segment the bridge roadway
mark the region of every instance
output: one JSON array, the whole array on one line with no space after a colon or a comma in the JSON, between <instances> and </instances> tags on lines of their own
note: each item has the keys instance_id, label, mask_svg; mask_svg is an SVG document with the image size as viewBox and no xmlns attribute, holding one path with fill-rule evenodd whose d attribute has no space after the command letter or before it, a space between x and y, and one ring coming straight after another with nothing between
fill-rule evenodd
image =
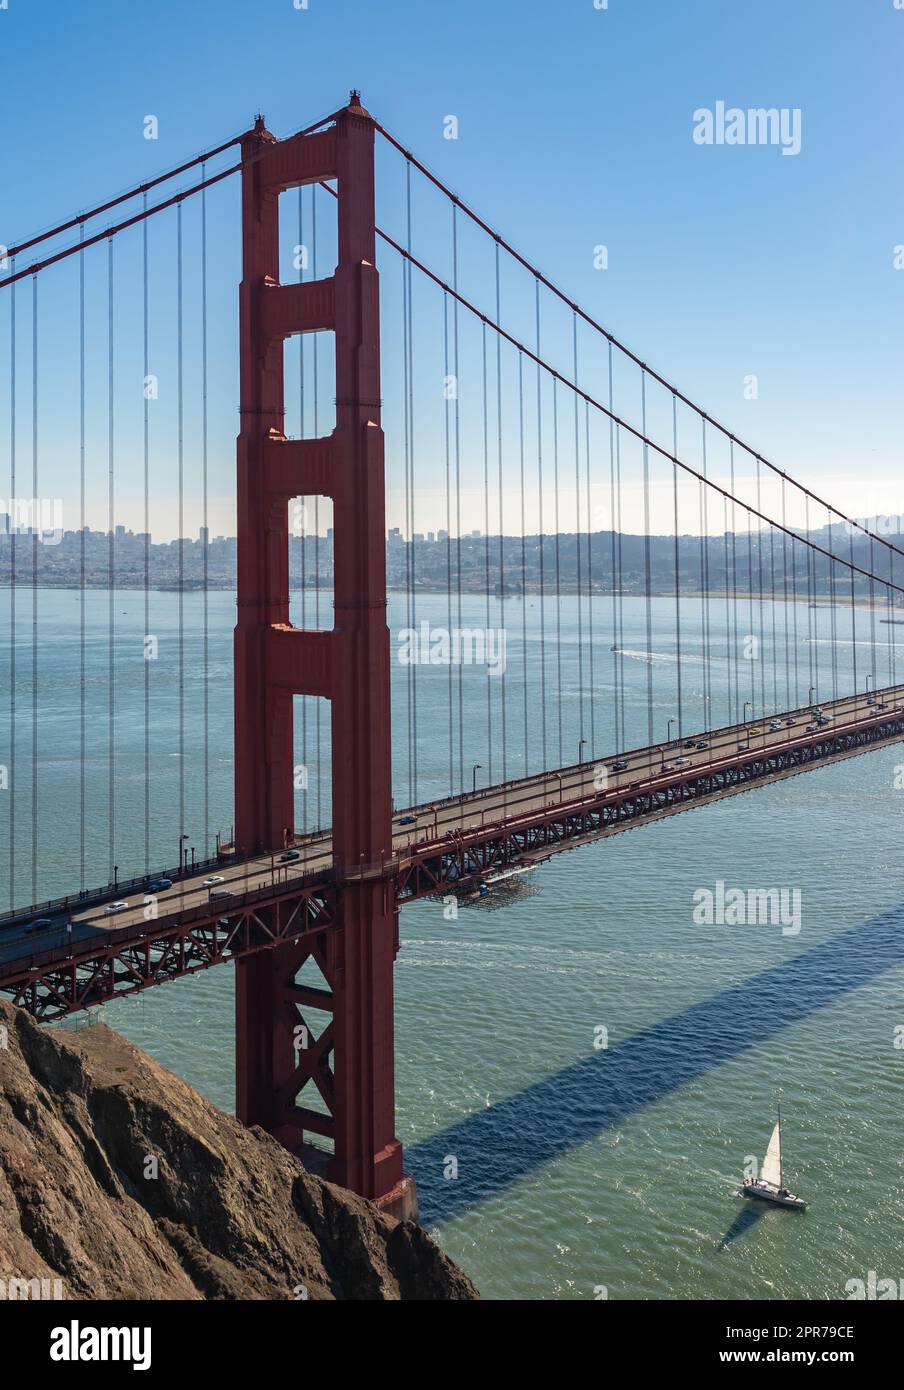
<instances>
[{"instance_id":1,"label":"bridge roadway","mask_svg":"<svg viewBox=\"0 0 904 1390\"><path fill-rule=\"evenodd\" d=\"M482 828L528 822L537 817L635 790L658 787L680 775L689 776L757 752L774 752L824 735L858 728L892 714L904 714L904 684L874 691L872 705L863 694L709 732L680 737L645 747L401 811L394 816L392 853L388 858L395 872L413 858ZM157 922L191 913L197 917L234 913L246 894L269 888L285 894L293 884L327 876L332 864L330 835L325 832L295 839L298 860L280 864L278 852L238 861L226 857L218 867L202 869L155 894ZM42 914L41 908L31 908L0 926L0 970L51 948L67 946L80 956L100 934L108 941L138 926L154 929L147 915L147 887L141 891L80 907L77 900ZM812 709L821 709L828 722L808 732ZM572 840L549 848L540 857L575 845ZM32 925L37 915L48 915L51 925L38 927ZM104 910L114 900L126 905L114 912ZM781 719L781 729L770 730L772 719Z\"/></svg>"}]
</instances>

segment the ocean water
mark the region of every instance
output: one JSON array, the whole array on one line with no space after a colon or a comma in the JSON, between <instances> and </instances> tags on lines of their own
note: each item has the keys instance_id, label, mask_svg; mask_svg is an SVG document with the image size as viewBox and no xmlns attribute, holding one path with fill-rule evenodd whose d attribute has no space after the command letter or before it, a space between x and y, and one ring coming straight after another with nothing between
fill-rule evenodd
<instances>
[{"instance_id":1,"label":"ocean water","mask_svg":"<svg viewBox=\"0 0 904 1390\"><path fill-rule=\"evenodd\" d=\"M423 1222L489 1298L844 1299L847 1280L904 1275L904 1151L901 1143L904 1007L904 794L900 751L889 748L554 857L501 904L463 906L454 922L429 901L403 908L396 977L398 1131L419 1186ZM116 593L112 647L109 595L88 594L85 606L85 845L81 847L81 601L76 593L38 593L39 681L33 689L31 594L17 597L16 694L14 882L9 885L10 800L0 793L0 899L31 900L77 883L83 859L88 883L143 867L146 840L153 865L174 861L181 814L195 848L231 823L231 594L208 597L206 708L200 595L184 597L180 698L178 595L152 594L151 631L159 637L145 723L144 596ZM652 660L646 652L644 601L624 599L616 653L612 653L612 600L541 606L538 600L464 601L462 621L507 629L505 774L542 764L566 761L612 752L617 704L622 745L645 743L650 716L658 739L677 712L677 671L682 671L683 731L705 726L704 695L714 724L726 720L734 701L803 703L815 667L821 699L832 695L830 613L777 605L765 631L713 600L709 646L713 690L704 691L701 605L688 599L680 660L670 599L652 602ZM397 805L503 775L501 676L488 692L485 669L417 668L417 768L408 736L411 669L393 663ZM232 1108L233 971L227 966L106 1006L100 1015L222 1106ZM800 930L696 922L693 894L719 881L736 888L783 888L799 893ZM746 1160L764 1153L779 1101L783 1108L786 1182L812 1202L805 1215L760 1206L737 1196ZM875 667L878 686L896 669L890 633L848 613L834 668L840 694ZM298 823L329 819L325 766L316 777L317 709L307 705L298 753L312 773ZM10 749L10 641L2 623L0 747ZM446 597L418 594L416 622L449 623ZM112 651L115 836L109 830L110 655ZM38 709L38 797L31 816L31 709ZM411 616L403 596L389 604L393 644ZM737 659L736 636L760 635L756 660ZM144 783L146 726L152 785L146 834ZM449 704L466 733L448 743ZM320 745L328 747L328 711L321 709ZM589 631L592 615L594 665L591 698Z\"/></svg>"}]
</instances>

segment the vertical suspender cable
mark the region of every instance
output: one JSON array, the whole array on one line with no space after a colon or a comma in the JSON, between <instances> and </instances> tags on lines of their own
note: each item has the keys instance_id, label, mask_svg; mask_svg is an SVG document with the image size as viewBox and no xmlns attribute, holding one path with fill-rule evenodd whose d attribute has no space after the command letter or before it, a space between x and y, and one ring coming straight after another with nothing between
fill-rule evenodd
<instances>
[{"instance_id":1,"label":"vertical suspender cable","mask_svg":"<svg viewBox=\"0 0 904 1390\"><path fill-rule=\"evenodd\" d=\"M683 737L682 664L681 631L680 580L679 507L678 470L677 464L673 463L673 496L675 607L676 653L676 684L678 741ZM673 391L673 456L677 457L678 448L677 429L677 395Z\"/></svg>"},{"instance_id":2,"label":"vertical suspender cable","mask_svg":"<svg viewBox=\"0 0 904 1390\"><path fill-rule=\"evenodd\" d=\"M149 341L149 280L148 253L149 219L145 218L142 227L142 321L144 396L143 405L143 593L144 635L146 644L150 633L150 527L149 504L150 472L149 429L150 392ZM144 772L144 867L147 874L150 870L150 674L151 664L145 649L143 680L144 727L143 732ZM147 191L143 196L143 209L147 210Z\"/></svg>"},{"instance_id":3,"label":"vertical suspender cable","mask_svg":"<svg viewBox=\"0 0 904 1390\"><path fill-rule=\"evenodd\" d=\"M553 440L555 541L554 546L556 585L556 630L557 634L556 649L557 681L558 696L557 705L558 766L564 766L563 719L562 625L560 521L559 466L558 387L557 378L552 379L553 417Z\"/></svg>"},{"instance_id":4,"label":"vertical suspender cable","mask_svg":"<svg viewBox=\"0 0 904 1390\"><path fill-rule=\"evenodd\" d=\"M773 685L773 715L780 709L778 690L777 617L776 603L775 548L775 532L774 527L770 527L770 566L771 612L772 658Z\"/></svg>"},{"instance_id":5,"label":"vertical suspender cable","mask_svg":"<svg viewBox=\"0 0 904 1390\"><path fill-rule=\"evenodd\" d=\"M451 459L450 403L449 399L450 381L448 293L444 292L443 297L444 392L444 450L445 472L446 526L445 546L446 554L447 608L447 628L451 644L452 616ZM448 725L449 747L449 796L455 796L454 767L455 763L454 746L453 691L454 675L450 649L448 667Z\"/></svg>"},{"instance_id":6,"label":"vertical suspender cable","mask_svg":"<svg viewBox=\"0 0 904 1390\"><path fill-rule=\"evenodd\" d=\"M505 583L503 453L502 377L501 336L496 334L497 423L497 451L499 498L499 577L500 599L500 630L505 633ZM501 701L502 757L502 781L507 781L507 741L506 672L504 664L500 678ZM495 303L496 323L501 324L501 301L499 245L497 241L495 248Z\"/></svg>"},{"instance_id":7,"label":"vertical suspender cable","mask_svg":"<svg viewBox=\"0 0 904 1390\"><path fill-rule=\"evenodd\" d=\"M114 876L115 854L115 608L115 464L114 372L115 364L114 341L114 312L113 237L108 239L108 643L108 841L109 874L111 882Z\"/></svg>"},{"instance_id":8,"label":"vertical suspender cable","mask_svg":"<svg viewBox=\"0 0 904 1390\"><path fill-rule=\"evenodd\" d=\"M705 726L708 730L713 720L710 625L708 502L708 488L705 481L700 486L701 567L702 613L703 619L704 685L704 720ZM708 476L706 418L701 419L702 435L702 471L705 480Z\"/></svg>"},{"instance_id":9,"label":"vertical suspender cable","mask_svg":"<svg viewBox=\"0 0 904 1390\"><path fill-rule=\"evenodd\" d=\"M483 422L484 516L485 620L488 637L491 627L490 560L489 450L488 406L487 326L483 322L481 338L482 398ZM487 669L486 684L487 726L487 784L493 786L492 692L492 680Z\"/></svg>"},{"instance_id":10,"label":"vertical suspender cable","mask_svg":"<svg viewBox=\"0 0 904 1390\"><path fill-rule=\"evenodd\" d=\"M16 762L17 656L17 529L16 500L17 495L16 438L16 283L10 286L10 497L11 504L9 523L10 531L11 571L10 594L10 680L9 697L10 701L9 798L9 905L11 910L15 903L16 793L15 766ZM15 258L11 258L11 271L15 272Z\"/></svg>"},{"instance_id":11,"label":"vertical suspender cable","mask_svg":"<svg viewBox=\"0 0 904 1390\"><path fill-rule=\"evenodd\" d=\"M579 400L575 392L574 397L575 498L576 514L575 539L575 561L577 608L578 699L579 703L579 761L583 761L584 733L583 643L581 592L581 556L580 455ZM578 378L577 314L572 313L573 368L573 381L577 384Z\"/></svg>"},{"instance_id":12,"label":"vertical suspender cable","mask_svg":"<svg viewBox=\"0 0 904 1390\"><path fill-rule=\"evenodd\" d=\"M753 520L751 512L748 507L747 512L748 588L748 638L752 637L754 632L754 580L753 557ZM750 658L751 691L751 714L755 715L756 695L756 661ZM750 657L749 643L745 641L745 654Z\"/></svg>"},{"instance_id":13,"label":"vertical suspender cable","mask_svg":"<svg viewBox=\"0 0 904 1390\"><path fill-rule=\"evenodd\" d=\"M538 523L539 577L540 667L541 756L543 769L547 769L546 674L545 621L545 578L544 555L545 540L544 529L542 411L542 389L541 368L538 361L536 379L537 404ZM540 281L535 279L536 353L540 358Z\"/></svg>"},{"instance_id":14,"label":"vertical suspender cable","mask_svg":"<svg viewBox=\"0 0 904 1390\"><path fill-rule=\"evenodd\" d=\"M732 646L734 658L734 701L735 719L740 720L742 711L739 692L739 661L740 655L738 641L738 590L737 567L737 502L733 500L731 508L731 581L732 603ZM736 499L736 483L734 441L731 441L730 448L731 491L732 499Z\"/></svg>"},{"instance_id":15,"label":"vertical suspender cable","mask_svg":"<svg viewBox=\"0 0 904 1390\"><path fill-rule=\"evenodd\" d=\"M877 680L876 623L875 600L875 579L874 542L871 536L869 544L870 554L869 602L870 610L870 644L871 650L870 655L871 675L873 687L875 687Z\"/></svg>"},{"instance_id":16,"label":"vertical suspender cable","mask_svg":"<svg viewBox=\"0 0 904 1390\"><path fill-rule=\"evenodd\" d=\"M611 646L613 677L614 731L614 747L616 751L623 749L623 732L620 726L618 631L618 586L616 578L616 546L617 542L616 523L615 462L615 423L612 416L614 412L613 395L613 349L611 341L608 345L608 401L610 413L609 424L610 524L612 616L612 642Z\"/></svg>"},{"instance_id":17,"label":"vertical suspender cable","mask_svg":"<svg viewBox=\"0 0 904 1390\"><path fill-rule=\"evenodd\" d=\"M732 714L733 704L732 680L734 665L734 654L731 639L730 572L728 554L728 500L723 497L723 526L724 554L723 558L724 574L726 648L727 656L726 687L727 721L729 725L735 722Z\"/></svg>"},{"instance_id":18,"label":"vertical suspender cable","mask_svg":"<svg viewBox=\"0 0 904 1390\"><path fill-rule=\"evenodd\" d=\"M759 662L761 717L765 719L766 707L765 684L765 633L764 600L763 547L764 532L760 523L757 534L758 574L758 594L759 638L757 646L757 658ZM761 462L758 455L756 461L757 468L756 479L757 512L762 516L761 482Z\"/></svg>"},{"instance_id":19,"label":"vertical suspender cable","mask_svg":"<svg viewBox=\"0 0 904 1390\"><path fill-rule=\"evenodd\" d=\"M590 693L589 698L589 708L590 720L589 725L591 758L595 757L595 698L593 604L592 535L592 523L590 477L590 457L591 453L590 440L589 405L585 400L585 464L587 515L588 519L587 548L588 607L588 656Z\"/></svg>"},{"instance_id":20,"label":"vertical suspender cable","mask_svg":"<svg viewBox=\"0 0 904 1390\"><path fill-rule=\"evenodd\" d=\"M79 448L80 542L80 591L79 595L80 629L79 639L80 653L80 767L79 886L84 889L86 884L86 633L86 365L85 304L85 260L83 250L79 256L79 382L80 404ZM84 243L84 223L80 228L80 242Z\"/></svg>"},{"instance_id":21,"label":"vertical suspender cable","mask_svg":"<svg viewBox=\"0 0 904 1390\"><path fill-rule=\"evenodd\" d=\"M853 692L856 696L858 690L857 646L856 635L856 599L854 557L854 537L853 528L851 528L849 537L851 566L850 573L851 630L852 664Z\"/></svg>"},{"instance_id":22,"label":"vertical suspender cable","mask_svg":"<svg viewBox=\"0 0 904 1390\"><path fill-rule=\"evenodd\" d=\"M647 671L646 679L647 691L647 729L649 746L654 742L653 695L652 611L652 596L650 478L648 444L644 442L642 453L644 527L644 570L646 661ZM641 371L641 402L642 432L646 437L646 372Z\"/></svg>"},{"instance_id":23,"label":"vertical suspender cable","mask_svg":"<svg viewBox=\"0 0 904 1390\"><path fill-rule=\"evenodd\" d=\"M41 531L38 445L38 279L37 274L32 277L32 492L34 513L32 527L32 736L32 802L31 809L32 831L32 903L38 901L38 866L39 860L38 837L39 786L38 769L38 697L39 675L38 650L39 619L38 612L38 549Z\"/></svg>"},{"instance_id":24,"label":"vertical suspender cable","mask_svg":"<svg viewBox=\"0 0 904 1390\"><path fill-rule=\"evenodd\" d=\"M202 342L202 508L203 654L204 775L203 790L204 856L208 857L210 846L210 785L209 762L209 598L208 594L209 566L208 481L208 354L207 273L207 220L206 189L201 191L201 320ZM206 165L202 165L202 181L205 177Z\"/></svg>"},{"instance_id":25,"label":"vertical suspender cable","mask_svg":"<svg viewBox=\"0 0 904 1390\"><path fill-rule=\"evenodd\" d=\"M807 541L805 548L805 556L807 568L807 631L808 653L808 703L809 705L811 692L815 693L814 662L816 653L815 632L815 602L813 578L814 553L811 548L810 537L809 496L805 493L805 515L804 522Z\"/></svg>"},{"instance_id":26,"label":"vertical suspender cable","mask_svg":"<svg viewBox=\"0 0 904 1390\"><path fill-rule=\"evenodd\" d=\"M412 267L410 261L406 261L404 270L408 280L407 315L405 330L409 366L408 432L411 466L411 492L409 530L411 564L410 569L411 603L411 628L416 631L417 625L416 564L417 560L416 525L415 452L415 419L413 327L413 290ZM414 804L419 804L418 781L418 683L419 666L415 663L412 668L412 747ZM406 166L407 174L406 197L406 231L408 250L412 247L411 167L409 162Z\"/></svg>"},{"instance_id":27,"label":"vertical suspender cable","mask_svg":"<svg viewBox=\"0 0 904 1390\"><path fill-rule=\"evenodd\" d=\"M408 273L409 262L403 258L401 266L402 282L402 334L403 416L403 449L405 480L405 537L406 617L409 634L413 633L412 608L412 553L413 539L411 521L412 489L412 463L410 433L411 365L409 353L408 328L409 319L408 300L410 281ZM409 660L406 670L408 805L416 804L414 785L413 712L413 685L415 662ZM410 218L410 164L406 163L406 193Z\"/></svg>"},{"instance_id":28,"label":"vertical suspender cable","mask_svg":"<svg viewBox=\"0 0 904 1390\"><path fill-rule=\"evenodd\" d=\"M524 752L524 776L529 774L529 705L528 672L527 609L526 552L525 471L525 441L523 361L523 354L519 349L518 357L519 437L520 490L521 558L522 649Z\"/></svg>"},{"instance_id":29,"label":"vertical suspender cable","mask_svg":"<svg viewBox=\"0 0 904 1390\"><path fill-rule=\"evenodd\" d=\"M788 572L787 529L783 529L781 541L782 547L782 567L783 615L785 658L786 689L785 704L786 709L792 707L791 690L791 666L789 620L788 597ZM783 476L781 483L781 512L783 528L787 526L786 482Z\"/></svg>"},{"instance_id":30,"label":"vertical suspender cable","mask_svg":"<svg viewBox=\"0 0 904 1390\"><path fill-rule=\"evenodd\" d=\"M624 738L626 729L625 710L624 618L624 599L622 579L623 569L623 541L621 471L621 427L616 425L615 456L616 513L615 519L616 537L618 612L618 630L615 640L617 649L618 677L618 698L622 736Z\"/></svg>"},{"instance_id":31,"label":"vertical suspender cable","mask_svg":"<svg viewBox=\"0 0 904 1390\"><path fill-rule=\"evenodd\" d=\"M827 558L829 585L830 620L831 630L832 697L838 699L837 658L837 616L835 582L835 560ZM831 537L831 515L827 510L827 534Z\"/></svg>"},{"instance_id":32,"label":"vertical suspender cable","mask_svg":"<svg viewBox=\"0 0 904 1390\"><path fill-rule=\"evenodd\" d=\"M179 635L178 662L179 754L179 818L180 836L185 834L185 778L184 763L185 741L185 713L184 696L185 674L184 601L184 369L183 346L183 246L182 203L177 205L177 453L178 475L178 613Z\"/></svg>"},{"instance_id":33,"label":"vertical suspender cable","mask_svg":"<svg viewBox=\"0 0 904 1390\"><path fill-rule=\"evenodd\" d=\"M460 405L459 312L458 299L454 297L452 309L453 347L453 369L455 381L454 409L456 501L456 561L457 617L459 633L462 628L462 555L461 492ZM458 691L459 789L464 793L463 659L459 653L458 670ZM458 256L457 207L453 204L452 228L453 232L453 287L457 292L458 282Z\"/></svg>"}]
</instances>

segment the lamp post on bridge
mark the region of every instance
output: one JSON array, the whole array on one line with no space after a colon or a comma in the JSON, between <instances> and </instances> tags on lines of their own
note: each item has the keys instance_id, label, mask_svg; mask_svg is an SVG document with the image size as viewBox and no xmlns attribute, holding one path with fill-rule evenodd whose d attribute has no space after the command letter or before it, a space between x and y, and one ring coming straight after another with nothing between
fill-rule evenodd
<instances>
[{"instance_id":1,"label":"lamp post on bridge","mask_svg":"<svg viewBox=\"0 0 904 1390\"><path fill-rule=\"evenodd\" d=\"M667 730L667 745L671 740L671 726L678 721L676 717L671 717L668 719Z\"/></svg>"},{"instance_id":2,"label":"lamp post on bridge","mask_svg":"<svg viewBox=\"0 0 904 1390\"><path fill-rule=\"evenodd\" d=\"M474 763L472 770L472 794L476 793L476 784L477 772L482 769L482 765L478 763Z\"/></svg>"},{"instance_id":3,"label":"lamp post on bridge","mask_svg":"<svg viewBox=\"0 0 904 1390\"><path fill-rule=\"evenodd\" d=\"M579 741L579 749L578 764L583 764L584 759L583 750L586 745L587 740L582 737Z\"/></svg>"},{"instance_id":4,"label":"lamp post on bridge","mask_svg":"<svg viewBox=\"0 0 904 1390\"><path fill-rule=\"evenodd\" d=\"M745 701L743 705L742 719L742 723L746 724L748 721L746 712L749 706L753 710L753 701Z\"/></svg>"}]
</instances>

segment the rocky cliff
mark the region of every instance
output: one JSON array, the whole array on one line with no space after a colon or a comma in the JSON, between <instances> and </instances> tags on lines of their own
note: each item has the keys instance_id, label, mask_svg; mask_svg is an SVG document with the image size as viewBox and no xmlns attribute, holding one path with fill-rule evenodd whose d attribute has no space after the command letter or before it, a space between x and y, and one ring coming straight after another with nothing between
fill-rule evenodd
<instances>
[{"instance_id":1,"label":"rocky cliff","mask_svg":"<svg viewBox=\"0 0 904 1390\"><path fill-rule=\"evenodd\" d=\"M39 1028L27 1014L0 1001L0 1281L59 1279L66 1299L262 1299L465 1300L479 1297L470 1281L416 1224L394 1221L363 1200L312 1175L264 1131L245 1128L103 1024L76 1033Z\"/></svg>"}]
</instances>

